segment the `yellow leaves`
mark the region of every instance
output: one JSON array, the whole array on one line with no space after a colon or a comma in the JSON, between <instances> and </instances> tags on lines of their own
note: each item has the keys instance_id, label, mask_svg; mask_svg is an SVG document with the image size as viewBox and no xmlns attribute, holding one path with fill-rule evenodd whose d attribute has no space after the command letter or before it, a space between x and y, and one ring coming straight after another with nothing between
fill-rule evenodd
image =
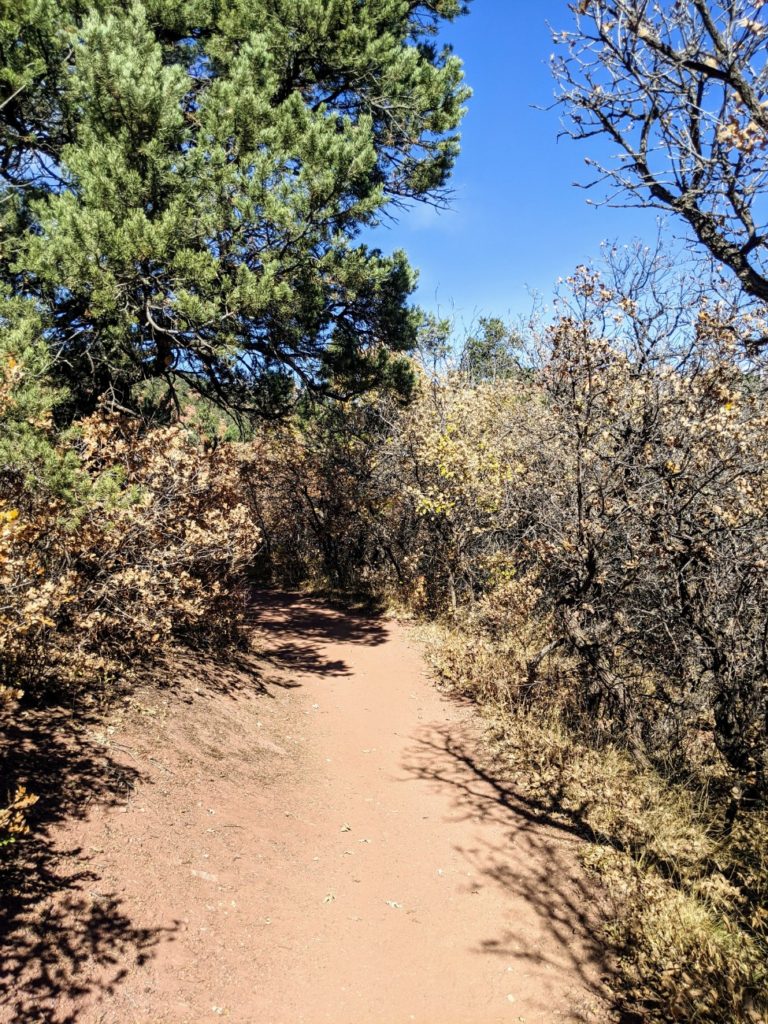
<instances>
[{"instance_id":1,"label":"yellow leaves","mask_svg":"<svg viewBox=\"0 0 768 1024\"><path fill-rule=\"evenodd\" d=\"M4 707L8 708L20 700L23 696L23 691L20 689L4 685L0 685L0 708Z\"/></svg>"},{"instance_id":2,"label":"yellow leaves","mask_svg":"<svg viewBox=\"0 0 768 1024\"><path fill-rule=\"evenodd\" d=\"M26 819L26 812L39 801L37 796L29 793L24 786L17 786L13 798L7 807L0 809L0 847L14 842L29 831Z\"/></svg>"},{"instance_id":3,"label":"yellow leaves","mask_svg":"<svg viewBox=\"0 0 768 1024\"><path fill-rule=\"evenodd\" d=\"M512 483L515 477L523 477L527 475L529 471L529 467L523 462L518 461L512 466L507 466L503 473L503 481L507 483Z\"/></svg>"},{"instance_id":4,"label":"yellow leaves","mask_svg":"<svg viewBox=\"0 0 768 1024\"><path fill-rule=\"evenodd\" d=\"M39 798L33 794L29 794L24 786L18 786L16 790L12 806L18 810L25 810L36 804Z\"/></svg>"},{"instance_id":5,"label":"yellow leaves","mask_svg":"<svg viewBox=\"0 0 768 1024\"><path fill-rule=\"evenodd\" d=\"M208 451L178 425L141 434L135 424L112 415L98 414L80 424L78 436L68 444L95 485L91 497L75 516L52 496L23 494L18 508L0 503L0 659L7 674L42 686L47 678L83 683L126 671L138 658L154 654L168 645L176 629L229 629L235 617L232 596L261 539L247 503L250 450L244 445L224 443Z\"/></svg>"},{"instance_id":6,"label":"yellow leaves","mask_svg":"<svg viewBox=\"0 0 768 1024\"><path fill-rule=\"evenodd\" d=\"M763 128L755 122L734 116L727 122L718 127L717 136L719 142L748 155L752 154L757 149L764 149L768 143L768 139Z\"/></svg>"},{"instance_id":7,"label":"yellow leaves","mask_svg":"<svg viewBox=\"0 0 768 1024\"><path fill-rule=\"evenodd\" d=\"M762 35L766 30L766 26L764 23L752 18L744 17L738 20L738 26L744 28L756 35Z\"/></svg>"},{"instance_id":8,"label":"yellow leaves","mask_svg":"<svg viewBox=\"0 0 768 1024\"><path fill-rule=\"evenodd\" d=\"M421 517L449 515L455 507L455 504L443 497L438 495L422 495L417 502L417 515Z\"/></svg>"}]
</instances>

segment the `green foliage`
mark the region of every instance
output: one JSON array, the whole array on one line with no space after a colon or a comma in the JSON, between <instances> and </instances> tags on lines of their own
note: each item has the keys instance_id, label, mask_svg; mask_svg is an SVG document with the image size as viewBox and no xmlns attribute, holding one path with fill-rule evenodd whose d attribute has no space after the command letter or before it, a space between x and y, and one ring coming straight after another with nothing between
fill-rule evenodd
<instances>
[{"instance_id":1,"label":"green foliage","mask_svg":"<svg viewBox=\"0 0 768 1024\"><path fill-rule=\"evenodd\" d=\"M92 411L105 394L118 406L135 408L134 387L149 378L176 389L180 381L234 407L263 414L282 411L299 385L346 397L382 382L407 391L410 379L399 356L415 343L417 319L406 303L415 279L402 253L387 257L356 239L361 227L374 224L387 204L441 194L458 151L457 127L466 95L459 60L433 43L438 23L462 13L456 0L404 3L400 0L264 0L223 2L147 0L126 5L109 0L28 0L12 5L5 0L0 11L0 69L6 98L0 110L0 185L5 243L0 254L0 272L16 294L34 300L71 391L70 415Z\"/></svg>"},{"instance_id":2,"label":"green foliage","mask_svg":"<svg viewBox=\"0 0 768 1024\"><path fill-rule=\"evenodd\" d=\"M57 447L53 427L53 409L65 399L65 391L51 382L51 355L40 334L40 320L30 301L6 296L0 297L0 473L1 493L21 488L35 490L44 487L60 498L74 499L80 485L75 454Z\"/></svg>"},{"instance_id":3,"label":"green foliage","mask_svg":"<svg viewBox=\"0 0 768 1024\"><path fill-rule=\"evenodd\" d=\"M461 355L460 366L463 373L473 382L505 380L522 374L521 358L522 338L498 317L482 317L479 321L479 333L470 335L466 340Z\"/></svg>"}]
</instances>

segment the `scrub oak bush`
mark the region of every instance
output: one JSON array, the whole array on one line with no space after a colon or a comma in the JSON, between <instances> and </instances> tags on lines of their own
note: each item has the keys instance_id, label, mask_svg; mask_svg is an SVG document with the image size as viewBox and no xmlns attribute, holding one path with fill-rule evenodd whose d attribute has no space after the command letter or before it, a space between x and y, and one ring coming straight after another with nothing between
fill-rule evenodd
<instances>
[{"instance_id":1,"label":"scrub oak bush","mask_svg":"<svg viewBox=\"0 0 768 1024\"><path fill-rule=\"evenodd\" d=\"M53 686L85 687L124 675L136 664L162 654L175 639L208 640L231 635L241 606L243 574L260 539L242 496L248 453L244 444L208 442L185 422L146 431L140 421L101 411L58 435L44 415L30 426L24 463L7 456L0 467L0 684L34 693ZM32 387L30 365L7 355L0 413L7 434L13 431L24 390Z\"/></svg>"},{"instance_id":2,"label":"scrub oak bush","mask_svg":"<svg viewBox=\"0 0 768 1024\"><path fill-rule=\"evenodd\" d=\"M55 411L67 394L49 383L50 356L28 328L18 329L7 304L0 342L0 725L15 723L21 700L40 701L60 693L109 692L116 681L136 673L180 642L210 644L235 639L244 604L245 575L261 539L244 497L252 478L248 446L222 440L226 427L192 407L174 424L148 429L139 419L101 410L64 432L55 428ZM38 799L11 777L0 779L0 852L12 856L14 845L28 833L27 813Z\"/></svg>"},{"instance_id":3,"label":"scrub oak bush","mask_svg":"<svg viewBox=\"0 0 768 1024\"><path fill-rule=\"evenodd\" d=\"M613 292L593 275L584 272L573 285L591 306L581 322L564 316L551 329L540 383L558 424L551 445L564 456L533 509L537 527L530 548L538 557L537 577L555 617L555 636L579 662L578 698L585 714L602 728L621 736L636 753L682 750L696 738L710 735L731 770L739 794L754 800L768 795L768 590L768 460L764 457L768 412L762 367L745 364L737 340L737 325L722 319L722 311L704 304L695 310L690 349L662 353L645 343L620 346L595 330L616 300Z\"/></svg>"},{"instance_id":4,"label":"scrub oak bush","mask_svg":"<svg viewBox=\"0 0 768 1024\"><path fill-rule=\"evenodd\" d=\"M3 793L0 797L3 803L0 807L0 853L4 847L8 847L14 844L18 838L26 834L29 830L26 817L26 811L37 802L37 797L28 793L24 786L17 785L9 792ZM0 685L0 714L7 715L12 715L18 701L23 695L22 691Z\"/></svg>"}]
</instances>

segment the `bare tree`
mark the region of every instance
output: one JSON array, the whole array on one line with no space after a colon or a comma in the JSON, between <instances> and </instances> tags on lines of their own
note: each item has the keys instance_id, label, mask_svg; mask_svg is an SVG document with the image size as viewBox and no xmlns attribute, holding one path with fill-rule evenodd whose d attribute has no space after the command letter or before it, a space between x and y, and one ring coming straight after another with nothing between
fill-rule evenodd
<instances>
[{"instance_id":1,"label":"bare tree","mask_svg":"<svg viewBox=\"0 0 768 1024\"><path fill-rule=\"evenodd\" d=\"M592 158L587 161L598 173L591 185L608 181L617 187L607 201L662 208L683 218L704 248L736 274L746 294L765 303L768 299L768 163L768 23L765 0L582 0L569 5L576 19L575 30L555 33L561 51L553 59L561 103L566 110L565 131L576 140L606 137L617 147L617 158L606 165ZM768 344L764 335L755 344Z\"/></svg>"}]
</instances>

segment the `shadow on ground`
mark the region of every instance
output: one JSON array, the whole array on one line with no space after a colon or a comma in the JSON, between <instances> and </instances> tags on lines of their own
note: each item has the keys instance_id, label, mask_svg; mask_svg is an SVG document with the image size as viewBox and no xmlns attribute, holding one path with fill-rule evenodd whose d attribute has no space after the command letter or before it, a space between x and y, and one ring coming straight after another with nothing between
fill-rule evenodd
<instances>
[{"instance_id":1,"label":"shadow on ground","mask_svg":"<svg viewBox=\"0 0 768 1024\"><path fill-rule=\"evenodd\" d=\"M607 997L602 983L612 981L611 952L600 933L601 921L597 886L591 887L576 859L576 845L586 837L579 825L553 815L549 809L516 793L478 754L478 740L451 727L429 726L417 735L404 764L405 780L427 780L438 791L450 790L455 820L470 820L478 823L477 842L471 847L457 848L475 879L522 899L535 915L549 941L537 942L523 922L510 921L503 933L486 936L475 952L577 975L598 1003ZM623 1012L616 1018L623 1024L640 1024L637 1015ZM575 1020L595 1021L595 1016L583 1015ZM549 954L542 953L542 945L548 946ZM484 830L484 825L498 826Z\"/></svg>"},{"instance_id":2,"label":"shadow on ground","mask_svg":"<svg viewBox=\"0 0 768 1024\"><path fill-rule=\"evenodd\" d=\"M0 798L20 783L39 798L29 814L30 835L0 852L0 1024L77 1024L79 1000L95 1001L112 993L131 969L147 962L160 942L172 938L177 926L149 930L131 919L118 893L105 891L92 850L62 845L63 827L85 817L91 804L117 809L128 801L138 784L152 784L129 752L100 734L105 726L102 714L81 702L70 706L48 705L22 710L0 726ZM142 685L171 691L177 700L190 702L221 692L235 699L246 694L270 697L278 690L299 687L301 675L344 676L351 674L345 661L325 658L321 647L327 640L376 645L386 640L386 629L372 616L331 609L301 595L257 591L249 611L243 648L229 647L208 653L178 647L142 676Z\"/></svg>"},{"instance_id":3,"label":"shadow on ground","mask_svg":"<svg viewBox=\"0 0 768 1024\"><path fill-rule=\"evenodd\" d=\"M170 651L147 677L161 688L179 691L186 700L191 692L222 692L233 697L249 694L272 697L275 690L299 688L301 676L342 677L351 675L350 667L344 660L327 658L322 645L333 642L378 646L387 639L386 628L374 614L332 608L305 595L274 591L256 591L250 602L243 630L243 646L239 648L233 645L209 652L178 647Z\"/></svg>"},{"instance_id":4,"label":"shadow on ground","mask_svg":"<svg viewBox=\"0 0 768 1024\"><path fill-rule=\"evenodd\" d=\"M322 645L329 642L371 646L378 646L387 640L387 631L382 621L370 612L362 613L329 607L303 595L272 591L259 591L254 594L251 604L249 622L260 657L278 669L299 675L310 674L321 677L338 677L351 675L350 667L345 661L328 659L322 652ZM292 639L288 642L282 637L287 629Z\"/></svg>"},{"instance_id":5,"label":"shadow on ground","mask_svg":"<svg viewBox=\"0 0 768 1024\"><path fill-rule=\"evenodd\" d=\"M145 962L167 930L152 930L136 925L125 912L119 894L102 890L99 874L89 866L91 853L76 846L63 848L51 839L55 826L83 817L94 800L113 807L123 804L142 777L136 769L117 760L93 735L100 725L96 716L84 711L49 707L18 712L0 734L0 786L21 783L40 798L29 814L31 835L0 852L0 1020L33 1024L76 1024L78 998L111 993L131 966Z\"/></svg>"},{"instance_id":6,"label":"shadow on ground","mask_svg":"<svg viewBox=\"0 0 768 1024\"><path fill-rule=\"evenodd\" d=\"M162 689L177 692L181 699L190 702L192 693L222 693L233 698L245 695L273 697L276 690L297 688L300 684L274 671L288 666L288 660L283 665L272 652L232 648L211 653L180 648L173 648L144 680Z\"/></svg>"}]
</instances>

